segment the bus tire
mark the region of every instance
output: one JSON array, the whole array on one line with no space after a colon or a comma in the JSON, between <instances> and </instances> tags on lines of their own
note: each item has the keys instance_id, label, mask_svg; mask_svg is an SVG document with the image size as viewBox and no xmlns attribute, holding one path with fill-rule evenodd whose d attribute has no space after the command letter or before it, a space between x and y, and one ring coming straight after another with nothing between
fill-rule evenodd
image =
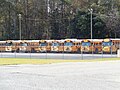
<instances>
[{"instance_id":1,"label":"bus tire","mask_svg":"<svg viewBox=\"0 0 120 90\"><path fill-rule=\"evenodd\" d=\"M16 51L13 51L15 50L11 51L13 53Z\"/></svg>"}]
</instances>

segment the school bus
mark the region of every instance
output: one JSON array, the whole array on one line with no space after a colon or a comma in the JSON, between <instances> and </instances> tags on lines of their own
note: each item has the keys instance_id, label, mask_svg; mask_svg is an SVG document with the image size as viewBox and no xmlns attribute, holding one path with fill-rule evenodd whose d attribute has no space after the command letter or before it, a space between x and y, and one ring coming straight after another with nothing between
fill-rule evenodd
<instances>
[{"instance_id":1,"label":"school bus","mask_svg":"<svg viewBox=\"0 0 120 90\"><path fill-rule=\"evenodd\" d=\"M66 39L64 42L64 52L69 52L73 53L74 52L78 52L79 54L80 50L80 44L79 40L75 39Z\"/></svg>"},{"instance_id":2,"label":"school bus","mask_svg":"<svg viewBox=\"0 0 120 90\"><path fill-rule=\"evenodd\" d=\"M15 43L18 43L16 47L17 48L17 52L30 52L31 50L27 41L25 40L20 40L17 42Z\"/></svg>"},{"instance_id":3,"label":"school bus","mask_svg":"<svg viewBox=\"0 0 120 90\"><path fill-rule=\"evenodd\" d=\"M103 53L117 53L117 51L120 47L120 39L103 39L102 45L102 49Z\"/></svg>"},{"instance_id":4,"label":"school bus","mask_svg":"<svg viewBox=\"0 0 120 90\"><path fill-rule=\"evenodd\" d=\"M16 51L16 47L17 45L16 41L12 40L8 40L4 41L0 41L0 51L3 52L15 52Z\"/></svg>"},{"instance_id":5,"label":"school bus","mask_svg":"<svg viewBox=\"0 0 120 90\"><path fill-rule=\"evenodd\" d=\"M81 46L81 51L84 53L101 53L102 49L102 44L101 46L102 42L102 39L84 39L83 41L82 39Z\"/></svg>"},{"instance_id":6,"label":"school bus","mask_svg":"<svg viewBox=\"0 0 120 90\"><path fill-rule=\"evenodd\" d=\"M51 44L51 52L61 52L65 49L63 49L63 44L62 40L53 40Z\"/></svg>"},{"instance_id":7,"label":"school bus","mask_svg":"<svg viewBox=\"0 0 120 90\"><path fill-rule=\"evenodd\" d=\"M92 43L90 40L86 39L84 40L82 40L81 45L81 52L84 53L88 53L92 52L93 48Z\"/></svg>"},{"instance_id":8,"label":"school bus","mask_svg":"<svg viewBox=\"0 0 120 90\"><path fill-rule=\"evenodd\" d=\"M1 44L3 46L0 46L0 50L3 52L15 52L16 50L16 43L14 43L14 40L5 40L7 41L3 41L5 42Z\"/></svg>"},{"instance_id":9,"label":"school bus","mask_svg":"<svg viewBox=\"0 0 120 90\"><path fill-rule=\"evenodd\" d=\"M51 50L51 46L52 40L40 40L39 43L40 52L50 52Z\"/></svg>"}]
</instances>

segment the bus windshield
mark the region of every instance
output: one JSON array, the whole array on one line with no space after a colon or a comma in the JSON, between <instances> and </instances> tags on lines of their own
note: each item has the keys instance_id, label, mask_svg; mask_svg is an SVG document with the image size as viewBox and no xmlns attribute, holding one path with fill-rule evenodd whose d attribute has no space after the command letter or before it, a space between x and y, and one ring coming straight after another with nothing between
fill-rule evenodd
<instances>
[{"instance_id":1,"label":"bus windshield","mask_svg":"<svg viewBox=\"0 0 120 90\"><path fill-rule=\"evenodd\" d=\"M112 42L103 42L102 45L105 46L112 46Z\"/></svg>"},{"instance_id":2,"label":"bus windshield","mask_svg":"<svg viewBox=\"0 0 120 90\"><path fill-rule=\"evenodd\" d=\"M6 43L6 46L12 46L14 44L10 43Z\"/></svg>"},{"instance_id":3,"label":"bus windshield","mask_svg":"<svg viewBox=\"0 0 120 90\"><path fill-rule=\"evenodd\" d=\"M73 46L73 43L71 42L66 42L65 41L64 46Z\"/></svg>"},{"instance_id":4,"label":"bus windshield","mask_svg":"<svg viewBox=\"0 0 120 90\"><path fill-rule=\"evenodd\" d=\"M52 46L60 46L59 43L52 43Z\"/></svg>"},{"instance_id":5,"label":"bus windshield","mask_svg":"<svg viewBox=\"0 0 120 90\"><path fill-rule=\"evenodd\" d=\"M21 43L20 46L28 46L27 43Z\"/></svg>"},{"instance_id":6,"label":"bus windshield","mask_svg":"<svg viewBox=\"0 0 120 90\"><path fill-rule=\"evenodd\" d=\"M40 46L47 46L47 43L40 43Z\"/></svg>"},{"instance_id":7,"label":"bus windshield","mask_svg":"<svg viewBox=\"0 0 120 90\"><path fill-rule=\"evenodd\" d=\"M89 42L82 42L82 46L91 46L91 43Z\"/></svg>"}]
</instances>

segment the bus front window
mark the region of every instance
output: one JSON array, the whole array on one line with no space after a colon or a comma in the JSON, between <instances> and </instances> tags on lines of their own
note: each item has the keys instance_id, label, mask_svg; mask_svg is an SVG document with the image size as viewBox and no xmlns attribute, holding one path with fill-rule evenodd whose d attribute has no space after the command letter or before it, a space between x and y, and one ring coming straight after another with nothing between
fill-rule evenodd
<instances>
[{"instance_id":1,"label":"bus front window","mask_svg":"<svg viewBox=\"0 0 120 90\"><path fill-rule=\"evenodd\" d=\"M52 43L52 46L60 46L59 43Z\"/></svg>"},{"instance_id":2,"label":"bus front window","mask_svg":"<svg viewBox=\"0 0 120 90\"><path fill-rule=\"evenodd\" d=\"M112 42L103 42L102 45L105 46L112 46Z\"/></svg>"},{"instance_id":3,"label":"bus front window","mask_svg":"<svg viewBox=\"0 0 120 90\"><path fill-rule=\"evenodd\" d=\"M66 42L65 41L64 46L73 46L73 43L71 42Z\"/></svg>"},{"instance_id":4,"label":"bus front window","mask_svg":"<svg viewBox=\"0 0 120 90\"><path fill-rule=\"evenodd\" d=\"M47 46L47 43L40 43L39 47L40 46Z\"/></svg>"},{"instance_id":5,"label":"bus front window","mask_svg":"<svg viewBox=\"0 0 120 90\"><path fill-rule=\"evenodd\" d=\"M6 46L12 46L14 44L10 43L6 43Z\"/></svg>"},{"instance_id":6,"label":"bus front window","mask_svg":"<svg viewBox=\"0 0 120 90\"><path fill-rule=\"evenodd\" d=\"M91 43L89 42L82 42L82 46L91 46Z\"/></svg>"},{"instance_id":7,"label":"bus front window","mask_svg":"<svg viewBox=\"0 0 120 90\"><path fill-rule=\"evenodd\" d=\"M21 46L28 46L27 43L21 43Z\"/></svg>"}]
</instances>

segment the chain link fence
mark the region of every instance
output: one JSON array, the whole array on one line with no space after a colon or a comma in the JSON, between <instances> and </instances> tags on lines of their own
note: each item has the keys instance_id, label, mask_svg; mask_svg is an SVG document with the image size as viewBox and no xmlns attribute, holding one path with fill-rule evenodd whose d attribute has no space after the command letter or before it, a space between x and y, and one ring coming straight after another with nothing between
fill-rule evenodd
<instances>
[{"instance_id":1,"label":"chain link fence","mask_svg":"<svg viewBox=\"0 0 120 90\"><path fill-rule=\"evenodd\" d=\"M82 51L78 53L65 52L64 48L63 51L59 52L52 52L48 51L45 49L44 48L42 52L33 52L32 50L28 50L27 53L25 48L22 50L18 52L17 49L14 51L10 51L12 50L8 47L7 49L5 48L6 50L5 52L3 48L3 50L1 49L0 54L0 58L21 58L36 59L52 59L59 60L57 59L64 60L91 60L95 59L110 58L115 58L117 57L117 53L112 51L115 51L111 49L113 49L112 47L106 48L105 49L105 50L109 50L107 51L106 52L102 50L102 51L97 50L93 49L93 50L89 48L84 48L84 51ZM4 46L2 47L1 48L6 47ZM88 49L88 51L86 50ZM109 51L110 50L110 53Z\"/></svg>"}]
</instances>

